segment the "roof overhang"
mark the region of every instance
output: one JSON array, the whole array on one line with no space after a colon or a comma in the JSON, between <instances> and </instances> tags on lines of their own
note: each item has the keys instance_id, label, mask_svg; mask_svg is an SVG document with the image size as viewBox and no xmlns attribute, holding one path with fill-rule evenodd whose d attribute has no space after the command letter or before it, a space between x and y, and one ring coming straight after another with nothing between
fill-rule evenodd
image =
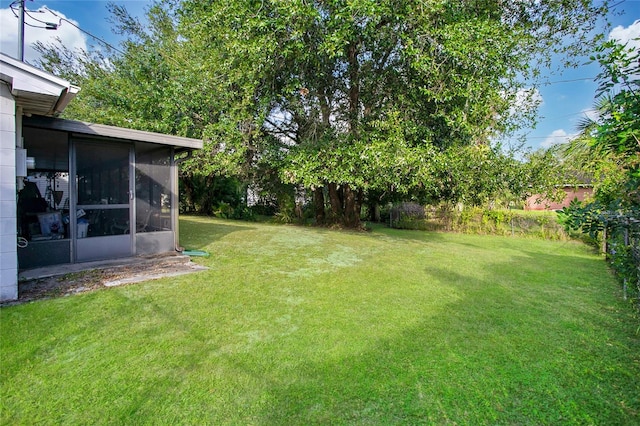
<instances>
[{"instance_id":1,"label":"roof overhang","mask_svg":"<svg viewBox=\"0 0 640 426\"><path fill-rule=\"evenodd\" d=\"M62 131L85 137L94 137L151 143L171 146L181 149L202 149L203 145L203 141L198 139L188 138L130 129L112 126L41 116L24 117L22 125L37 128Z\"/></svg>"},{"instance_id":2,"label":"roof overhang","mask_svg":"<svg viewBox=\"0 0 640 426\"><path fill-rule=\"evenodd\" d=\"M49 116L57 115L63 111L67 105L81 89L65 80L10 57L0 52L0 79L7 84L16 102L16 106L21 107L24 114L35 114Z\"/></svg>"}]
</instances>

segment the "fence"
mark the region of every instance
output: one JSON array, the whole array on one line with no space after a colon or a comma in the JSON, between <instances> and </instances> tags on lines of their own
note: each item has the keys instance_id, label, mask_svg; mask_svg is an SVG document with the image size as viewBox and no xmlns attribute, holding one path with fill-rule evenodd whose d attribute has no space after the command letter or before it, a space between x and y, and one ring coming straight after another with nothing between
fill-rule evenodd
<instances>
[{"instance_id":1,"label":"fence","mask_svg":"<svg viewBox=\"0 0 640 426\"><path fill-rule=\"evenodd\" d=\"M611 214L605 215L604 233L603 237L604 251L613 268L622 281L624 294L624 299L632 299L640 312L640 219L632 216Z\"/></svg>"}]
</instances>

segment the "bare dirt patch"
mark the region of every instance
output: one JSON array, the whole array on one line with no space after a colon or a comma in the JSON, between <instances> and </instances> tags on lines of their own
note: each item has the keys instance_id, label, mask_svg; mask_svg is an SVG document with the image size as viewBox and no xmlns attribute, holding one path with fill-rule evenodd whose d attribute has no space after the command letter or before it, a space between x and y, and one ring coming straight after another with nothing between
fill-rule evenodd
<instances>
[{"instance_id":1,"label":"bare dirt patch","mask_svg":"<svg viewBox=\"0 0 640 426\"><path fill-rule=\"evenodd\" d=\"M0 306L6 306L24 303L40 299L59 297L96 290L101 288L129 284L171 276L176 276L208 269L207 268L192 262L188 256L167 255L135 259L137 260L130 263L113 265L57 275L19 281L18 290L19 300L1 303Z\"/></svg>"}]
</instances>

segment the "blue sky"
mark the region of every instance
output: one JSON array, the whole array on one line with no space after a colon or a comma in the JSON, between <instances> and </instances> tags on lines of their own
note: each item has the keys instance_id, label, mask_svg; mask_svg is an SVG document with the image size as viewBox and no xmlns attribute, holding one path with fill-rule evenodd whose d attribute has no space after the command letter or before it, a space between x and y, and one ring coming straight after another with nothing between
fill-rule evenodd
<instances>
[{"instance_id":1,"label":"blue sky","mask_svg":"<svg viewBox=\"0 0 640 426\"><path fill-rule=\"evenodd\" d=\"M598 85L594 80L583 80L597 76L600 71L598 64L590 64L574 68L566 69L548 78L553 83L538 88L542 99L542 104L539 109L540 121L536 129L526 129L523 133L527 135L528 145L534 147L548 147L553 144L565 142L575 133L578 122L587 115L594 104L594 96ZM615 8L620 14L612 14L609 18L612 25L607 35L618 40L640 37L640 0L627 0ZM635 47L640 49L640 44L636 43ZM588 58L584 58L583 63L588 62Z\"/></svg>"},{"instance_id":2,"label":"blue sky","mask_svg":"<svg viewBox=\"0 0 640 426\"><path fill-rule=\"evenodd\" d=\"M578 121L585 116L593 105L596 86L595 81L583 79L595 77L599 71L598 65L593 64L565 70L550 77L551 84L540 87L539 94L542 102L539 111L540 119L536 129L525 129L521 132L526 135L526 144L531 148L547 147L553 144L565 142L575 133ZM107 1L97 0L27 0L27 9L35 11L41 9L45 6L77 24L80 28L117 46L118 39L111 31L111 26L108 20ZM612 26L611 35L618 39L640 37L640 0L626 0L614 8L618 13L612 13L610 19ZM48 31L27 26L25 30L25 38L27 45L36 40L41 40L45 37L60 36L68 47L84 47L97 42L64 21L57 31ZM17 37L18 21L9 10L10 0L0 0L0 47L3 53L17 57ZM143 17L145 9L151 2L144 0L112 1L125 6L133 16ZM33 13L32 16L46 22L54 21L59 22L56 17L47 13ZM25 58L28 62L35 57L35 52L27 46L25 50ZM38 25L42 25L28 17L26 22Z\"/></svg>"},{"instance_id":3,"label":"blue sky","mask_svg":"<svg viewBox=\"0 0 640 426\"><path fill-rule=\"evenodd\" d=\"M108 2L126 6L127 10L134 16L144 17L146 7L150 5L151 1L145 0L109 1L97 0L26 0L26 9L33 11L43 10L47 8L68 19L84 30L117 46L118 38L111 31L112 26L108 21L109 14L107 8ZM43 29L25 26L25 60L32 60L36 54L27 46L32 42L50 37L59 36L67 46L77 47L100 43L63 21L61 25L57 31L48 31ZM8 7L14 0L0 0L0 24L1 29L0 44L2 52L17 57L17 41L18 21ZM41 26L34 18L47 22L59 22L58 18L49 13L30 13L25 19L26 23Z\"/></svg>"}]
</instances>

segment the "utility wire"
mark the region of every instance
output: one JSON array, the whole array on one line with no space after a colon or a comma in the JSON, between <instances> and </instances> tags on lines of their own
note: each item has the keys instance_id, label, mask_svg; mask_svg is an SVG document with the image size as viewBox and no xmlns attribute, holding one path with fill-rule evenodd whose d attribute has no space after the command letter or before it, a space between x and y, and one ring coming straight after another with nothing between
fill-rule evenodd
<instances>
[{"instance_id":1,"label":"utility wire","mask_svg":"<svg viewBox=\"0 0 640 426\"><path fill-rule=\"evenodd\" d=\"M25 9L25 14L34 20L41 23L46 24L50 24L37 18L30 14L31 13L43 13L45 12L37 11L32 11Z\"/></svg>"},{"instance_id":2,"label":"utility wire","mask_svg":"<svg viewBox=\"0 0 640 426\"><path fill-rule=\"evenodd\" d=\"M41 29L54 29L47 26L42 26L31 24L25 20L23 23L27 26L34 28ZM27 15L34 20L38 22L42 23L46 25L50 23L42 21L30 15L26 9L25 10L25 15ZM10 5L10 8L12 12L16 18L19 18L18 14L17 14L15 9L12 7L18 2L15 2Z\"/></svg>"},{"instance_id":3,"label":"utility wire","mask_svg":"<svg viewBox=\"0 0 640 426\"><path fill-rule=\"evenodd\" d=\"M126 57L135 58L131 53L127 53L117 48L101 38L85 30L77 25L73 22L57 14L46 6L41 7L46 10L59 19L59 22L58 26L60 26L62 21L66 22L80 31L96 40L115 51ZM14 7L20 3L20 0L15 0L10 6L11 9L15 17L19 18ZM180 66L180 64L177 60L170 56L162 55L162 57ZM55 29L53 28L37 26L25 22L25 25L36 28L47 29ZM56 24L47 23L39 20L30 15L29 17L39 22L52 25ZM25 13L30 12L44 13L39 10L37 11L27 11L25 8Z\"/></svg>"},{"instance_id":4,"label":"utility wire","mask_svg":"<svg viewBox=\"0 0 640 426\"><path fill-rule=\"evenodd\" d=\"M83 33L100 42L117 52L124 55L125 53L99 37L83 29L71 21L57 14L53 11L45 6L42 7L60 20L59 21L58 25L43 21L30 14L33 13L45 13L40 11L35 11L24 9L26 15L35 21L46 25L44 26L40 26L31 24L25 21L24 24L30 27L44 29L57 30L63 20ZM10 8L17 19L18 16L14 7L20 2L17 0L10 4Z\"/></svg>"},{"instance_id":5,"label":"utility wire","mask_svg":"<svg viewBox=\"0 0 640 426\"><path fill-rule=\"evenodd\" d=\"M110 44L104 40L96 36L81 28L77 25L65 18L61 17L51 10L45 6L42 8L44 8L63 21L68 22L68 23L82 32L99 41L115 51L123 55L123 56L127 56L131 58L135 58L130 53L126 53ZM181 64L177 60L170 56L162 55L162 57L169 60L178 65Z\"/></svg>"},{"instance_id":6,"label":"utility wire","mask_svg":"<svg viewBox=\"0 0 640 426\"><path fill-rule=\"evenodd\" d=\"M104 40L98 37L83 29L71 21L65 18L60 16L50 9L45 6L42 7L47 10L52 14L57 17L62 21L64 21L68 23L82 32L97 40L110 48L115 51L125 56L133 57L130 54L126 53L110 44ZM165 58L179 65L179 62L172 57L168 56L162 56Z\"/></svg>"},{"instance_id":7,"label":"utility wire","mask_svg":"<svg viewBox=\"0 0 640 426\"><path fill-rule=\"evenodd\" d=\"M558 80L545 83L546 84L554 84L565 83L583 81L595 81L596 79L596 77L587 77L583 78L572 79L562 80Z\"/></svg>"},{"instance_id":8,"label":"utility wire","mask_svg":"<svg viewBox=\"0 0 640 426\"><path fill-rule=\"evenodd\" d=\"M558 136L551 135L545 136L528 136L524 137L524 140L539 139L548 139L546 138L555 139L563 139L563 138L567 139L572 137L572 135L568 134L570 135ZM513 137L508 139L510 141L519 141L522 139L515 137L514 139Z\"/></svg>"},{"instance_id":9,"label":"utility wire","mask_svg":"<svg viewBox=\"0 0 640 426\"><path fill-rule=\"evenodd\" d=\"M49 29L48 27L44 26L34 25L27 22L24 22L25 25L29 27L40 29Z\"/></svg>"},{"instance_id":10,"label":"utility wire","mask_svg":"<svg viewBox=\"0 0 640 426\"><path fill-rule=\"evenodd\" d=\"M97 40L110 48L123 55L126 54L125 53L104 40L83 29L71 21L65 18L60 16L45 6L43 8L50 12L52 14L60 19L60 20L68 23L85 34Z\"/></svg>"}]
</instances>

